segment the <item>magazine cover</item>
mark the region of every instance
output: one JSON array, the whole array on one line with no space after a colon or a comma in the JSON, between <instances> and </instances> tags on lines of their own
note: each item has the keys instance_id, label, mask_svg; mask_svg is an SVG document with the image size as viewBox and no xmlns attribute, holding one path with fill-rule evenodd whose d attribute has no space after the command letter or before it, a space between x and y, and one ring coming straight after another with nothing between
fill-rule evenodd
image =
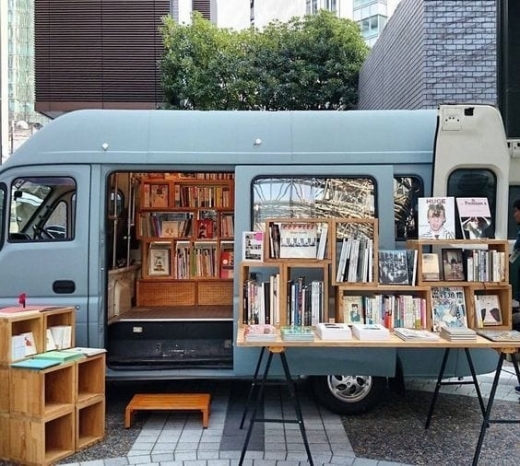
<instances>
[{"instance_id":1,"label":"magazine cover","mask_svg":"<svg viewBox=\"0 0 520 466\"><path fill-rule=\"evenodd\" d=\"M444 326L449 327L467 327L467 317L464 293L463 287L432 287L431 291L432 295L432 312L433 330L437 332Z\"/></svg>"},{"instance_id":2,"label":"magazine cover","mask_svg":"<svg viewBox=\"0 0 520 466\"><path fill-rule=\"evenodd\" d=\"M263 232L248 231L250 232L243 232L243 255L242 260L247 261L255 261L259 262L263 261L263 240L264 242Z\"/></svg>"},{"instance_id":3,"label":"magazine cover","mask_svg":"<svg viewBox=\"0 0 520 466\"><path fill-rule=\"evenodd\" d=\"M455 197L425 197L418 199L418 235L420 239L455 239Z\"/></svg>"},{"instance_id":4,"label":"magazine cover","mask_svg":"<svg viewBox=\"0 0 520 466\"><path fill-rule=\"evenodd\" d=\"M500 304L498 295L475 295L475 305L476 325L481 328L484 327L502 325L502 318Z\"/></svg>"},{"instance_id":5,"label":"magazine cover","mask_svg":"<svg viewBox=\"0 0 520 466\"><path fill-rule=\"evenodd\" d=\"M463 250L456 248L446 248L442 250L443 276L444 281L464 281L465 277L463 263Z\"/></svg>"},{"instance_id":6,"label":"magazine cover","mask_svg":"<svg viewBox=\"0 0 520 466\"><path fill-rule=\"evenodd\" d=\"M456 200L458 212L463 238L468 239L493 238L494 237L491 214L487 198L482 197L480 198L457 198Z\"/></svg>"},{"instance_id":7,"label":"magazine cover","mask_svg":"<svg viewBox=\"0 0 520 466\"><path fill-rule=\"evenodd\" d=\"M408 285L409 283L408 258L406 250L378 250L379 268L379 283L382 284L391 285L395 284Z\"/></svg>"},{"instance_id":8,"label":"magazine cover","mask_svg":"<svg viewBox=\"0 0 520 466\"><path fill-rule=\"evenodd\" d=\"M315 259L317 252L317 225L314 223L294 223L282 223L279 225L280 237L280 258L306 258Z\"/></svg>"}]
</instances>

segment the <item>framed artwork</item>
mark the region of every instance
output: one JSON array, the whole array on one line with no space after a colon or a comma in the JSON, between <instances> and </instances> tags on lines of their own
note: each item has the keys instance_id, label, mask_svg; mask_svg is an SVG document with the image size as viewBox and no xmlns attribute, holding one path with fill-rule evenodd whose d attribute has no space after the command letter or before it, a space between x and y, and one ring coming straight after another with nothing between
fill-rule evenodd
<instances>
[{"instance_id":1,"label":"framed artwork","mask_svg":"<svg viewBox=\"0 0 520 466\"><path fill-rule=\"evenodd\" d=\"M150 276L170 276L170 248L169 244L151 243L150 247L149 256L149 268L148 272Z\"/></svg>"},{"instance_id":2,"label":"framed artwork","mask_svg":"<svg viewBox=\"0 0 520 466\"><path fill-rule=\"evenodd\" d=\"M464 269L463 262L463 253L462 249L452 248L446 248L442 250L442 254L443 276L444 281L464 281L465 279Z\"/></svg>"}]
</instances>

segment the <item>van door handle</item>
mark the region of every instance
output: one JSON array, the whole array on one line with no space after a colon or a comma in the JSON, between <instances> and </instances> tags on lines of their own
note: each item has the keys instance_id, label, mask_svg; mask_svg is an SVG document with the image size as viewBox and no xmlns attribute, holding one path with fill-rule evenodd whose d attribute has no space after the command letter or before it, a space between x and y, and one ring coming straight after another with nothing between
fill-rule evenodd
<instances>
[{"instance_id":1,"label":"van door handle","mask_svg":"<svg viewBox=\"0 0 520 466\"><path fill-rule=\"evenodd\" d=\"M71 294L75 292L75 282L74 282L70 280L58 280L53 283L52 287L54 292L58 294Z\"/></svg>"}]
</instances>

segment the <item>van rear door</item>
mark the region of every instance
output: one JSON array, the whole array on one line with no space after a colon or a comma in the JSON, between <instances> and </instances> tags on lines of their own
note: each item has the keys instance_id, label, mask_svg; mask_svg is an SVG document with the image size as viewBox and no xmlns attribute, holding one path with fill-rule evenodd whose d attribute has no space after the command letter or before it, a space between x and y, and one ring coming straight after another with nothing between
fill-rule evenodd
<instances>
[{"instance_id":1,"label":"van rear door","mask_svg":"<svg viewBox=\"0 0 520 466\"><path fill-rule=\"evenodd\" d=\"M0 284L0 307L17 305L20 294L25 293L27 305L46 305L73 306L77 311L76 318L77 338L76 345L88 345L87 337L89 296L89 261L90 213L91 205L90 186L91 170L89 166L41 166L9 169L2 173L1 182L5 183L7 190L5 202L7 221L1 226L5 229L0 251L0 266L2 273Z\"/></svg>"}]
</instances>

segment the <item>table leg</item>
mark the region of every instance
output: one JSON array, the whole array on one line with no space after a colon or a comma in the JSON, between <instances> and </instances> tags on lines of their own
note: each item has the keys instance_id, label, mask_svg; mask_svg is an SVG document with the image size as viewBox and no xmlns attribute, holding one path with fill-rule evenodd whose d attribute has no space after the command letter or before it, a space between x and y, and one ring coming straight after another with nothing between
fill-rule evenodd
<instances>
[{"instance_id":1,"label":"table leg","mask_svg":"<svg viewBox=\"0 0 520 466\"><path fill-rule=\"evenodd\" d=\"M286 357L285 352L281 352L280 355L281 360L286 378L287 384L289 390L290 396L293 400L298 423L300 428L300 430L310 465L313 466L313 461L309 446L304 424L303 419L301 408L298 395L295 389L294 382L292 379Z\"/></svg>"},{"instance_id":2,"label":"table leg","mask_svg":"<svg viewBox=\"0 0 520 466\"><path fill-rule=\"evenodd\" d=\"M269 354L266 365L264 371L261 383L255 400L251 417L249 422L249 426L243 446L240 457L239 461L238 466L242 466L250 439L252 432L253 427L256 420L256 416L259 404L263 398L265 385L272 360L273 354L271 351Z\"/></svg>"},{"instance_id":3,"label":"table leg","mask_svg":"<svg viewBox=\"0 0 520 466\"><path fill-rule=\"evenodd\" d=\"M442 380L447 362L450 351L450 348L446 348L444 354L442 362L440 371L438 376L436 385L430 405L428 414L425 426L425 429L428 429L430 424L434 409L438 396L440 388L442 384Z\"/></svg>"},{"instance_id":4,"label":"table leg","mask_svg":"<svg viewBox=\"0 0 520 466\"><path fill-rule=\"evenodd\" d=\"M249 409L250 404L257 386L259 372L265 351L266 347L262 347L259 356L255 370L253 378L249 391L247 399L246 404L242 417L239 428L242 429Z\"/></svg>"},{"instance_id":5,"label":"table leg","mask_svg":"<svg viewBox=\"0 0 520 466\"><path fill-rule=\"evenodd\" d=\"M489 398L485 412L475 453L472 464L473 466L477 466L486 430L489 426L489 419L495 396L505 355L505 353L501 352L500 353L499 359L495 374Z\"/></svg>"},{"instance_id":6,"label":"table leg","mask_svg":"<svg viewBox=\"0 0 520 466\"><path fill-rule=\"evenodd\" d=\"M466 357L467 359L470 370L477 394L478 399L482 414L485 415L485 407L476 375L469 348L465 348Z\"/></svg>"}]
</instances>

